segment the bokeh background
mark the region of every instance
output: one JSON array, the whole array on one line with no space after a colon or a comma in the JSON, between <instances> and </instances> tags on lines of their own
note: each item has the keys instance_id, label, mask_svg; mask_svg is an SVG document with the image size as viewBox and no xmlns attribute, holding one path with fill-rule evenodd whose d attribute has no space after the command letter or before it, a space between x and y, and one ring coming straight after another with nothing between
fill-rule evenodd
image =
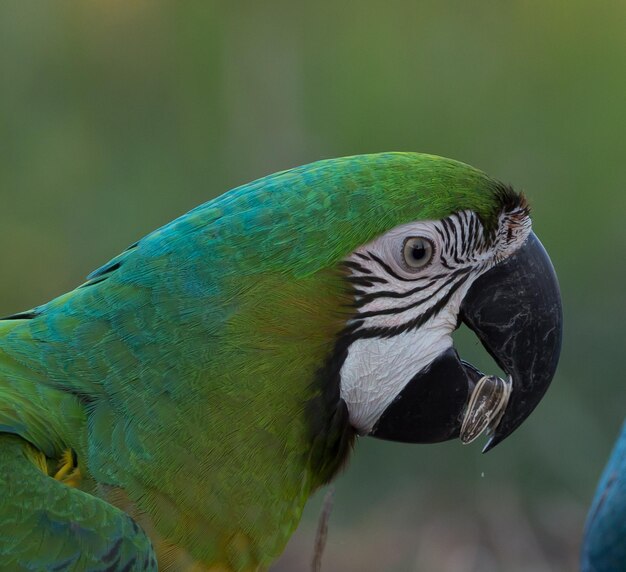
<instances>
[{"instance_id":1,"label":"bokeh background","mask_svg":"<svg viewBox=\"0 0 626 572\"><path fill-rule=\"evenodd\" d=\"M626 2L474 1L243 2L116 0L57 1L7 0L0 3L0 315L27 309L79 284L85 275L153 228L234 186L268 173L326 157L390 150L419 150L461 159L525 191L532 202L536 230L550 252L561 281L566 319L561 369L545 399L527 423L495 451L481 456L481 443L407 446L362 439L348 469L337 482L324 568L329 571L504 572L575 570L583 524L596 482L626 410L626 386L623 375L625 254ZM273 572L308 571L322 492L309 503L302 523ZM493 371L493 366L472 337L460 333L462 355Z\"/></svg>"}]
</instances>

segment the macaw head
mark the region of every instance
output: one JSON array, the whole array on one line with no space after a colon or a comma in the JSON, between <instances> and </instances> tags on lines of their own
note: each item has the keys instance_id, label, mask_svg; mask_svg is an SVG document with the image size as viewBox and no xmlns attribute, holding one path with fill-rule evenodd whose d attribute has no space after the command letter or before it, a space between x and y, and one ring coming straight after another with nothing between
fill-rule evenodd
<instances>
[{"instance_id":1,"label":"macaw head","mask_svg":"<svg viewBox=\"0 0 626 572\"><path fill-rule=\"evenodd\" d=\"M490 434L489 449L513 432L537 406L555 374L561 343L561 304L558 285L550 260L532 230L528 204L522 195L468 165L439 157L413 153L386 153L326 160L271 175L231 191L199 207L139 242L139 247L91 276L98 281L109 268L121 268L134 276L149 275L150 268L159 272L159 296L172 302L158 306L157 318L168 308L176 310L172 320L193 317L183 330L205 344L207 332L220 351L191 351L189 361L213 380L228 371L246 391L241 394L242 409L254 395L261 426L268 426L268 411L281 416L278 427L299 422L298 413L306 402L318 482L328 481L345 460L354 434L413 443L433 443L457 437L468 443L485 430ZM454 348L452 334L463 322L472 330L505 374L505 379L483 374L464 360ZM159 262L169 255L172 263Z\"/></svg>"},{"instance_id":2,"label":"macaw head","mask_svg":"<svg viewBox=\"0 0 626 572\"><path fill-rule=\"evenodd\" d=\"M302 168L294 174L312 188L327 190L316 198L326 206L308 215L318 245L324 232L322 253L335 259L350 287L352 312L322 375L335 379L351 425L357 434L401 442L430 443L458 437L468 443L486 429L490 437L485 451L509 436L530 414L544 395L555 373L561 346L561 303L557 280L549 257L532 230L528 204L523 195L464 164L430 155L392 153L333 160ZM485 375L463 360L454 348L452 334L463 322L471 329L505 374L507 379Z\"/></svg>"}]
</instances>

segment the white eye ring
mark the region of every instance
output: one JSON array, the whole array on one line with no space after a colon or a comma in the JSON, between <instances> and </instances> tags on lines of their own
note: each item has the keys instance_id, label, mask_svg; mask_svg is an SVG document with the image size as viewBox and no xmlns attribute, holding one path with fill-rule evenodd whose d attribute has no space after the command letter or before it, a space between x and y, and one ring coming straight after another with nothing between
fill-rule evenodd
<instances>
[{"instance_id":1,"label":"white eye ring","mask_svg":"<svg viewBox=\"0 0 626 572\"><path fill-rule=\"evenodd\" d=\"M403 259L408 270L417 270L426 267L432 260L434 253L434 247L432 242L428 239L421 237L410 237L405 240L402 249Z\"/></svg>"}]
</instances>

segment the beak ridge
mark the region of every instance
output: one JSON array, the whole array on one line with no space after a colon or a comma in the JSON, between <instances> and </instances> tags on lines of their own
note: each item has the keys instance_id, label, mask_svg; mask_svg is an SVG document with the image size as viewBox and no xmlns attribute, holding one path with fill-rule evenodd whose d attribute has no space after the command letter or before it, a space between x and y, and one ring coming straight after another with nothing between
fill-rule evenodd
<instances>
[{"instance_id":1,"label":"beak ridge","mask_svg":"<svg viewBox=\"0 0 626 572\"><path fill-rule=\"evenodd\" d=\"M488 451L508 436L524 421L537 405L547 390L556 370L560 353L562 337L562 310L559 286L553 266L545 250L535 234L531 233L522 247L511 256L495 266L477 279L467 293L461 306L461 319L477 336L498 365L512 378L512 391L507 407L483 451Z\"/></svg>"}]
</instances>

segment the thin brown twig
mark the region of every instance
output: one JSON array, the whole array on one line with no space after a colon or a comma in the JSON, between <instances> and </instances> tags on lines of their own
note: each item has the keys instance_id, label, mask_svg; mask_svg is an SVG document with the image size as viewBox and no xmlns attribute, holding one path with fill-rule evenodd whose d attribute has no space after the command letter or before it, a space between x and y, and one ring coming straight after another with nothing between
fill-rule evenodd
<instances>
[{"instance_id":1,"label":"thin brown twig","mask_svg":"<svg viewBox=\"0 0 626 572\"><path fill-rule=\"evenodd\" d=\"M332 510L335 490L334 486L331 486L325 496L319 518L315 542L314 553L312 563L312 572L320 572L323 553L324 551L327 539L329 518Z\"/></svg>"}]
</instances>

